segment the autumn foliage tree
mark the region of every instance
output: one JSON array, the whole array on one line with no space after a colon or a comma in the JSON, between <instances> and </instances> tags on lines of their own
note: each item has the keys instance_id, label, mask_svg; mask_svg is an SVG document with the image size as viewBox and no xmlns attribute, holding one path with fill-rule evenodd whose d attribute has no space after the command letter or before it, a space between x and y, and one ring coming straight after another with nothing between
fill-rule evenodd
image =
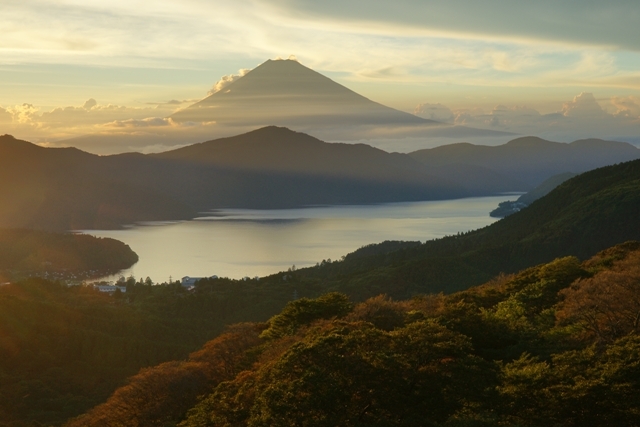
<instances>
[{"instance_id":1,"label":"autumn foliage tree","mask_svg":"<svg viewBox=\"0 0 640 427\"><path fill-rule=\"evenodd\" d=\"M229 382L221 383L208 398L190 412L190 416L181 426L249 425L254 426L322 426L389 425L422 426L444 421L457 412L482 400L495 377L496 370L488 363L473 355L471 345L465 337L449 330L433 321L419 321L390 333L374 327L370 323L334 321L317 328L275 360L263 364L252 374L246 373Z\"/></svg>"},{"instance_id":2,"label":"autumn foliage tree","mask_svg":"<svg viewBox=\"0 0 640 427\"><path fill-rule=\"evenodd\" d=\"M559 321L577 323L584 331L585 337L602 342L611 342L623 336L640 332L640 251L629 253L625 258L615 262L611 268L597 272L593 277L576 281L572 286L561 291L560 294L564 299L560 305L557 315Z\"/></svg>"},{"instance_id":3,"label":"autumn foliage tree","mask_svg":"<svg viewBox=\"0 0 640 427\"><path fill-rule=\"evenodd\" d=\"M85 415L70 422L66 426L73 427L87 426L102 427L126 426L131 427L147 427L173 425L184 417L187 410L195 404L198 397L222 381L231 379L251 362L247 350L260 342L259 333L265 328L258 324L240 324L232 327L225 333L208 343L200 350L192 354L187 361L177 361L164 363L154 367L144 369L130 379L127 385L118 389L104 404L98 406Z\"/></svg>"}]
</instances>

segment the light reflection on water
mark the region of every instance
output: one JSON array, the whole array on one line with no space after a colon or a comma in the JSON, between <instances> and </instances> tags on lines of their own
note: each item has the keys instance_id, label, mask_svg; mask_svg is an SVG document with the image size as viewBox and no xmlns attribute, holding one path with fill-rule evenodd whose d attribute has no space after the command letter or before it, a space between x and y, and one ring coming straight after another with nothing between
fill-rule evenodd
<instances>
[{"instance_id":1,"label":"light reflection on water","mask_svg":"<svg viewBox=\"0 0 640 427\"><path fill-rule=\"evenodd\" d=\"M417 240L424 241L483 227L495 221L488 213L501 202L515 197L503 196L439 201L400 203L360 206L333 206L278 210L251 210L237 209L219 210L191 221L167 223L146 223L122 230L84 230L85 233L100 237L111 237L125 242L139 255L140 261L130 269L119 273L125 276L133 275L137 278L149 277L158 282L189 276L198 277L215 275L234 278L263 276L285 270L293 265L304 267L314 265L324 259L336 259L364 245L389 240Z\"/></svg>"}]
</instances>

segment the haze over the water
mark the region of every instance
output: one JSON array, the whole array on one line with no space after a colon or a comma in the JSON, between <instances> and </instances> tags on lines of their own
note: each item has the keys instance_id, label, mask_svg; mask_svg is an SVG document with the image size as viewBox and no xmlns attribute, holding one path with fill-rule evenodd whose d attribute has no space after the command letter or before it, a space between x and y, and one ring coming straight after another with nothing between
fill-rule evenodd
<instances>
[{"instance_id":1,"label":"haze over the water","mask_svg":"<svg viewBox=\"0 0 640 427\"><path fill-rule=\"evenodd\" d=\"M224 88L269 59L295 54L302 64L373 101L427 119L478 129L536 135L561 142L590 137L638 142L640 124L640 9L635 1L586 2L517 2L456 0L423 2L418 0L329 2L255 0L251 3L160 0L151 8L127 1L94 2L22 0L1 5L0 21L4 36L0 42L0 132L39 143L77 145L84 143L68 139L92 134L93 152L161 151L173 146L239 133L210 122L179 122L168 119L179 109L187 107ZM488 144L504 143L507 139L479 134L408 137L381 133L363 136L374 146L405 151L463 140ZM330 140L353 140L357 136L335 134Z\"/></svg>"}]
</instances>

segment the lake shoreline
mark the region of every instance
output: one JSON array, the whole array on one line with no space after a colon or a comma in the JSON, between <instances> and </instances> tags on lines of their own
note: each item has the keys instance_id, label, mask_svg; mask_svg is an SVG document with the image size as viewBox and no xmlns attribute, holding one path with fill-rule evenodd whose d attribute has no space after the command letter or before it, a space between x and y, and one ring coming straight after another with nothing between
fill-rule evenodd
<instances>
[{"instance_id":1,"label":"lake shoreline","mask_svg":"<svg viewBox=\"0 0 640 427\"><path fill-rule=\"evenodd\" d=\"M408 240L421 242L483 227L496 221L488 215L497 203L512 198L513 194L479 197L438 201L389 203L385 204L317 206L292 209L256 210L248 209L215 209L189 221L165 221L140 223L118 230L75 230L98 237L110 237L124 242L140 255L140 261L132 267L102 279L113 282L121 276L148 277L157 282L174 281L184 276L207 277L214 275L238 279L258 276L262 277L286 270L294 265L300 268L312 266L327 259L337 259L365 245L386 240Z\"/></svg>"}]
</instances>

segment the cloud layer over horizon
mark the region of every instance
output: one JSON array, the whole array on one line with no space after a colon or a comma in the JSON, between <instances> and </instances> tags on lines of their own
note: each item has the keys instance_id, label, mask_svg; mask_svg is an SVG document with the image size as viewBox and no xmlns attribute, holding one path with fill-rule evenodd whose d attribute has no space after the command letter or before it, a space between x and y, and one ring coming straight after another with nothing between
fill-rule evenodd
<instances>
[{"instance_id":1,"label":"cloud layer over horizon","mask_svg":"<svg viewBox=\"0 0 640 427\"><path fill-rule=\"evenodd\" d=\"M475 137L471 131L467 137L412 137L411 132L403 134L401 130L386 129L373 130L363 134L337 127L330 132L310 130L313 135L329 141L361 141L389 151L407 151L463 141L491 145L503 143L517 135L533 135L560 142L567 142L590 137L630 142L640 146L640 97L614 97L597 100L592 93L583 92L563 103L562 109L545 115L530 107L498 105L488 111L479 108L463 109L450 108L442 104L419 104L413 114L429 119L463 127L510 132L512 136L489 138L480 134ZM112 154L125 151L158 152L173 147L236 134L255 129L250 124L237 127L218 125L214 122L198 123L177 123L169 117L183 102L172 100L153 107L134 108L109 104L104 105L91 98L81 106L58 107L45 112L31 104L25 104L0 108L0 126L6 130L2 133L34 135L31 141L46 146L66 146L77 140L76 147L98 154ZM100 146L105 141L114 145Z\"/></svg>"},{"instance_id":2,"label":"cloud layer over horizon","mask_svg":"<svg viewBox=\"0 0 640 427\"><path fill-rule=\"evenodd\" d=\"M635 141L640 134L640 97L614 97L598 101L592 93L584 92L576 96L570 101L564 102L561 110L553 113L543 114L532 108L524 106L511 106L499 105L487 112L481 109L451 109L441 104L421 104L417 106L414 113L419 116L447 122L457 125L506 131L526 135L533 135L550 138L557 141L568 142L581 138L596 137Z\"/></svg>"}]
</instances>

